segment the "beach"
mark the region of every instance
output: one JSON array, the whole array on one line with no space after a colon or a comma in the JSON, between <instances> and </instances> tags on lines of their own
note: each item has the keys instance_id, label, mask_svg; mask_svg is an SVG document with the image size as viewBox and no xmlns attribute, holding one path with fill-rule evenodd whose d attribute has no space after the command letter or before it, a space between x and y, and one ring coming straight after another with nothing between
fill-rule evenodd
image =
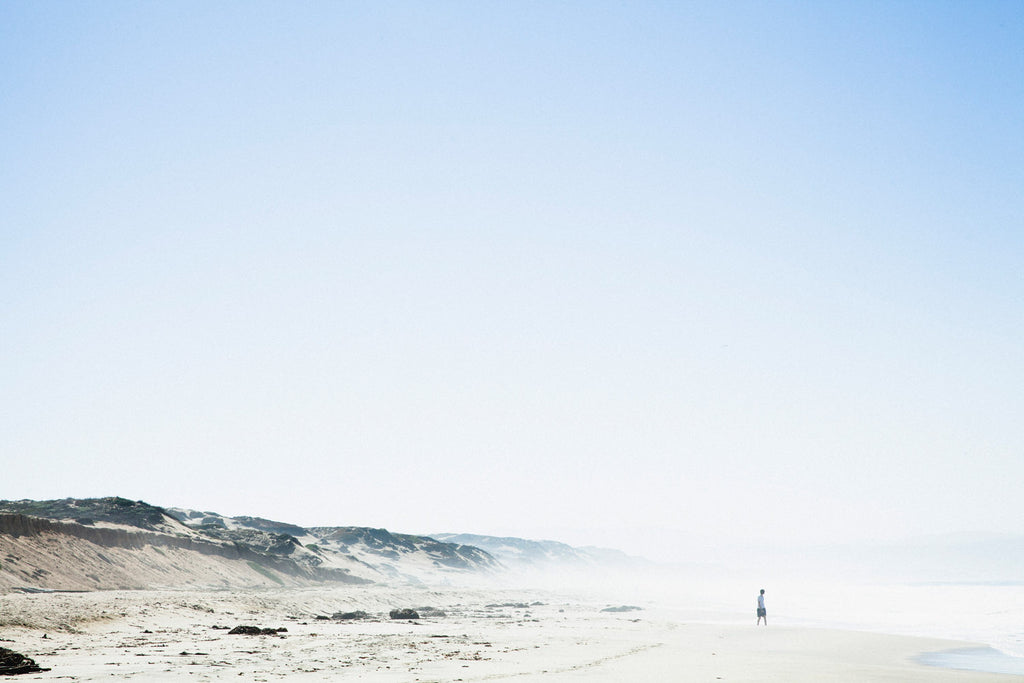
<instances>
[{"instance_id":1,"label":"beach","mask_svg":"<svg viewBox=\"0 0 1024 683\"><path fill-rule=\"evenodd\" d=\"M10 593L0 596L0 646L25 654L50 671L25 675L23 679L87 681L279 680L468 681L512 680L563 681L1006 681L1022 677L928 667L918 660L922 654L970 648L971 643L823 628L780 626L762 627L668 609L649 599L642 604L620 604L586 591L474 587L380 586L339 586L333 587L236 590L183 589L65 593ZM281 630L272 635L230 634L237 625ZM392 619L388 614L395 609L416 609L418 619Z\"/></svg>"}]
</instances>

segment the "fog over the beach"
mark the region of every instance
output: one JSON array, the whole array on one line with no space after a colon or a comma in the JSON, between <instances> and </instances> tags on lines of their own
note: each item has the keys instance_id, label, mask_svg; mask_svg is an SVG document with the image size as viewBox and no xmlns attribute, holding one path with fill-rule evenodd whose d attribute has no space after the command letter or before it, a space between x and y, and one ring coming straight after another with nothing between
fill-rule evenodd
<instances>
[{"instance_id":1,"label":"fog over the beach","mask_svg":"<svg viewBox=\"0 0 1024 683\"><path fill-rule=\"evenodd\" d=\"M1024 513L1024 269L1024 18L1020 3L258 3L4 2L0 15L0 499L123 496L151 503L314 525L364 525L417 534L470 533L603 545L664 562L751 561L750 546L780 553L833 544L939 543L1019 534Z\"/></svg>"}]
</instances>

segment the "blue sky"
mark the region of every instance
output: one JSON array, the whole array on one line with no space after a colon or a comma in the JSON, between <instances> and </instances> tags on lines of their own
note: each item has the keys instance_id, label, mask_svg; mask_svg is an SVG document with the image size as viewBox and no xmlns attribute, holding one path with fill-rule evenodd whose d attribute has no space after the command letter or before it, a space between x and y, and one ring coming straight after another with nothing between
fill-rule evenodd
<instances>
[{"instance_id":1,"label":"blue sky","mask_svg":"<svg viewBox=\"0 0 1024 683\"><path fill-rule=\"evenodd\" d=\"M796 541L961 532L1019 532L1024 474L1024 279L1024 6L1020 3L48 3L8 2L0 6L0 450L5 466L0 498L108 495L314 524L365 524L409 532L468 531L599 543L651 554L646 529L677 540L674 557L708 540Z\"/></svg>"}]
</instances>

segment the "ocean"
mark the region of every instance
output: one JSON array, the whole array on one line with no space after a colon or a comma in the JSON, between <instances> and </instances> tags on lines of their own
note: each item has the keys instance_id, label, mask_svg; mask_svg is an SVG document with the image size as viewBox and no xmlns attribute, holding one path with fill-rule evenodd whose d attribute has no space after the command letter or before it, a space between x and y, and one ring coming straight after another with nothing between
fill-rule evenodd
<instances>
[{"instance_id":1,"label":"ocean","mask_svg":"<svg viewBox=\"0 0 1024 683\"><path fill-rule=\"evenodd\" d=\"M786 626L840 629L953 640L976 645L943 652L927 653L920 661L930 665L979 671L1024 675L1024 582L909 582L830 581L790 579L760 583L748 580L677 576L671 587L662 582L648 584L648 599L660 592L660 604L677 612L683 620L729 623L756 623L756 599L760 588L764 587L769 626Z\"/></svg>"},{"instance_id":2,"label":"ocean","mask_svg":"<svg viewBox=\"0 0 1024 683\"><path fill-rule=\"evenodd\" d=\"M774 624L850 629L902 635L931 637L976 643L983 646L925 655L921 661L931 665L972 670L1024 675L1024 583L957 583L953 582L903 583L814 583L789 581L775 586L765 586L770 618ZM749 603L754 605L756 590L750 590Z\"/></svg>"}]
</instances>

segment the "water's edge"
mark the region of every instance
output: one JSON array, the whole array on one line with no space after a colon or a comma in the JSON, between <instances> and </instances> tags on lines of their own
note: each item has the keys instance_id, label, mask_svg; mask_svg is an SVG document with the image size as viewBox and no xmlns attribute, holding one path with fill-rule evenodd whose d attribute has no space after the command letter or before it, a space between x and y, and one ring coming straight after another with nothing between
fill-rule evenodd
<instances>
[{"instance_id":1,"label":"water's edge","mask_svg":"<svg viewBox=\"0 0 1024 683\"><path fill-rule=\"evenodd\" d=\"M924 653L915 658L917 662L930 666L951 669L1003 674L1024 675L1024 657L1017 657L1006 654L992 647L971 647Z\"/></svg>"}]
</instances>

